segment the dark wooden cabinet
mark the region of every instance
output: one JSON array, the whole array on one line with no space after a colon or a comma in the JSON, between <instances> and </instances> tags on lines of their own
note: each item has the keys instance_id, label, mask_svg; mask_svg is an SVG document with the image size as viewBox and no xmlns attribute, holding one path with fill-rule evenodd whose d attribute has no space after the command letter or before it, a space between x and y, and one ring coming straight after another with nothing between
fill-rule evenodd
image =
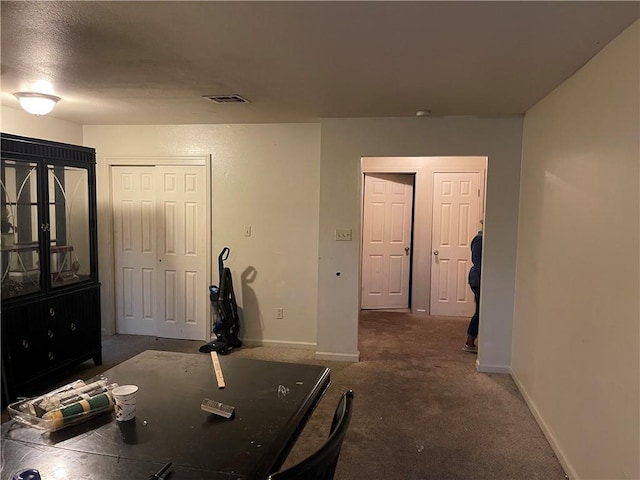
<instances>
[{"instance_id":1,"label":"dark wooden cabinet","mask_svg":"<svg viewBox=\"0 0 640 480\"><path fill-rule=\"evenodd\" d=\"M31 395L47 387L55 376L71 366L92 359L97 365L101 364L100 286L98 281L95 167L95 149L17 136L2 133L1 137L0 202L2 243L0 251L2 280L1 288L2 306L1 328L2 356L2 400L7 403L18 397Z\"/></svg>"}]
</instances>

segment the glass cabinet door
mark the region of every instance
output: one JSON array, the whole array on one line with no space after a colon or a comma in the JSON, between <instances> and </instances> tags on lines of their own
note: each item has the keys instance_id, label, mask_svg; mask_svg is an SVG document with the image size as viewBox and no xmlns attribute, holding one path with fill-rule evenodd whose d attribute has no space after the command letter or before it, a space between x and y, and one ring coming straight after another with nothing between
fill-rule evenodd
<instances>
[{"instance_id":1,"label":"glass cabinet door","mask_svg":"<svg viewBox=\"0 0 640 480\"><path fill-rule=\"evenodd\" d=\"M89 223L89 177L87 169L78 167L47 165L48 176L49 216L50 269L51 287L55 288L91 278Z\"/></svg>"},{"instance_id":2,"label":"glass cabinet door","mask_svg":"<svg viewBox=\"0 0 640 480\"><path fill-rule=\"evenodd\" d=\"M0 176L1 186L0 209L1 217L0 229L1 235L1 266L2 276L1 293L2 299L13 297L42 290L40 270L39 232L38 201L38 171L37 164L27 161L3 159L1 163Z\"/></svg>"}]
</instances>

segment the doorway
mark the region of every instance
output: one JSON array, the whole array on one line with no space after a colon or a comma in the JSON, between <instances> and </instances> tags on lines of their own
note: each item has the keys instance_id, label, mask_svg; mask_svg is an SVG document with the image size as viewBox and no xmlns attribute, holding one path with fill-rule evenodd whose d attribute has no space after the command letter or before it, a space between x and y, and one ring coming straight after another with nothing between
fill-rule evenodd
<instances>
[{"instance_id":1,"label":"doorway","mask_svg":"<svg viewBox=\"0 0 640 480\"><path fill-rule=\"evenodd\" d=\"M210 276L210 223L208 165L165 164L127 165L111 165L110 173L115 277L114 279L116 327L118 333L160 336L166 338L207 340L210 310L207 292Z\"/></svg>"},{"instance_id":2,"label":"doorway","mask_svg":"<svg viewBox=\"0 0 640 480\"><path fill-rule=\"evenodd\" d=\"M362 183L361 276L361 293L363 298L369 273L365 264L367 248L365 244L367 236L366 213L367 176L397 174L413 177L413 216L409 262L410 277L409 294L409 305L411 313L422 315L471 316L474 308L473 296L466 279L470 265L470 254L469 243L480 227L480 221L484 216L486 174L488 157L362 157L361 162ZM432 302L432 298L439 299L446 295L451 311L438 310L445 302ZM361 309L368 309L366 302L361 298ZM442 244L442 231L449 235ZM436 195L436 183L440 184L440 190ZM456 195L447 199L449 192ZM449 244L456 246L447 251ZM456 256L448 256L455 250ZM446 262L448 269L441 268Z\"/></svg>"}]
</instances>

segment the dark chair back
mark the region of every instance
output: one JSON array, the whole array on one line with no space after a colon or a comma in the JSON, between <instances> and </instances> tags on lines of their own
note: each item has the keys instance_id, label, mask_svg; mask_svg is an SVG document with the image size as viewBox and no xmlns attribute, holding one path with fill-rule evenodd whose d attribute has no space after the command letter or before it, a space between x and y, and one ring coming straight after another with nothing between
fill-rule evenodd
<instances>
[{"instance_id":1,"label":"dark chair back","mask_svg":"<svg viewBox=\"0 0 640 480\"><path fill-rule=\"evenodd\" d=\"M352 390L347 390L342 396L339 402L334 415L328 439L320 449L309 457L301 462L285 470L273 474L268 477L268 480L297 480L301 479L310 480L331 480L333 479L344 438L347 432L351 417L354 394Z\"/></svg>"}]
</instances>

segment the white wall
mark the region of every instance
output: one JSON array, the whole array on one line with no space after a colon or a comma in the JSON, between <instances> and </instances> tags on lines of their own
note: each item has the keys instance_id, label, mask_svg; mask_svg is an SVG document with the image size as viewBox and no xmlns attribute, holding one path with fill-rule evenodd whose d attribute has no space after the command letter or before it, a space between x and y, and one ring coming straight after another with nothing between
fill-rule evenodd
<instances>
[{"instance_id":1,"label":"white wall","mask_svg":"<svg viewBox=\"0 0 640 480\"><path fill-rule=\"evenodd\" d=\"M640 236L639 232L640 116L640 31L638 21L526 114L524 125L521 201L520 205L512 370L516 381L572 479L640 479L640 386L640 320L639 295Z\"/></svg>"},{"instance_id":2,"label":"white wall","mask_svg":"<svg viewBox=\"0 0 640 480\"><path fill-rule=\"evenodd\" d=\"M316 343L319 176L319 124L293 125L108 126L84 126L85 144L96 148L98 153L98 186L100 277L103 284L103 324L108 332L114 331L113 282L108 169L104 158L110 157L212 155L213 284L218 284L217 257L223 246L230 246L231 254L225 265L231 269L242 322L241 338L252 343L286 343L305 348L314 348ZM278 306L284 308L284 320L276 320L275 310ZM251 225L252 237L244 237L244 225Z\"/></svg>"},{"instance_id":3,"label":"white wall","mask_svg":"<svg viewBox=\"0 0 640 480\"><path fill-rule=\"evenodd\" d=\"M447 117L437 118L326 119L322 121L321 142L319 267L318 358L358 359L357 332L359 300L360 233L361 211L361 156L488 156L482 304L479 341L480 345L479 368L484 371L508 372L510 366L519 182L520 168L522 117L504 118ZM352 228L353 242L335 242L334 235L335 228ZM462 343L467 331L460 331Z\"/></svg>"},{"instance_id":4,"label":"white wall","mask_svg":"<svg viewBox=\"0 0 640 480\"><path fill-rule=\"evenodd\" d=\"M21 109L16 109L3 106L0 109L1 114L0 131L17 135L79 145L83 145L83 134L81 125L71 122L57 119L49 115L38 117L27 113Z\"/></svg>"}]
</instances>

